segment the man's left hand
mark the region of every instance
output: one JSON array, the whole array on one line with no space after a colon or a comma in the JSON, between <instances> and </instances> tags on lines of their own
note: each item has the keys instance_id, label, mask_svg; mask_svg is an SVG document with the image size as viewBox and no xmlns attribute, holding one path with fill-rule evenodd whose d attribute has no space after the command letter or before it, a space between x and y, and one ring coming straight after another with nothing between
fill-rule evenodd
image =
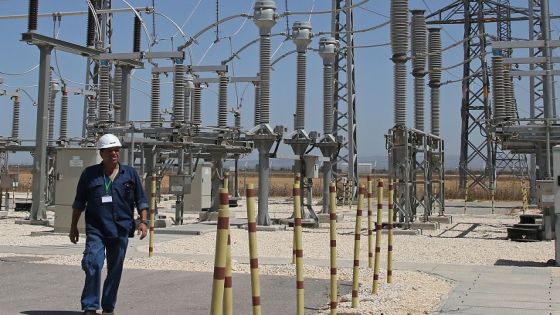
<instances>
[{"instance_id":1,"label":"man's left hand","mask_svg":"<svg viewBox=\"0 0 560 315\"><path fill-rule=\"evenodd\" d=\"M148 226L144 223L139 223L137 227L137 234L140 235L140 240L144 239L147 235L148 230Z\"/></svg>"}]
</instances>

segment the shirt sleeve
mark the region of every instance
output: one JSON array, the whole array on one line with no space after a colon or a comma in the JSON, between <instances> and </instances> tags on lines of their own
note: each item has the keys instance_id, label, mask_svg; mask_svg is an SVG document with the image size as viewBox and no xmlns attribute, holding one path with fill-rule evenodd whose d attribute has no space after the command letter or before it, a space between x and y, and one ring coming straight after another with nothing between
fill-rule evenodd
<instances>
[{"instance_id":1,"label":"shirt sleeve","mask_svg":"<svg viewBox=\"0 0 560 315\"><path fill-rule=\"evenodd\" d=\"M75 198L73 203L72 206L73 209L77 209L82 211L86 210L85 209L87 198L87 177L85 174L85 170L84 170L81 175L77 185Z\"/></svg>"},{"instance_id":2,"label":"shirt sleeve","mask_svg":"<svg viewBox=\"0 0 560 315\"><path fill-rule=\"evenodd\" d=\"M135 188L135 194L136 199L135 201L138 213L140 214L141 211L149 208L142 184L141 180L137 172L133 168L132 173L133 171L135 184L134 186Z\"/></svg>"}]
</instances>

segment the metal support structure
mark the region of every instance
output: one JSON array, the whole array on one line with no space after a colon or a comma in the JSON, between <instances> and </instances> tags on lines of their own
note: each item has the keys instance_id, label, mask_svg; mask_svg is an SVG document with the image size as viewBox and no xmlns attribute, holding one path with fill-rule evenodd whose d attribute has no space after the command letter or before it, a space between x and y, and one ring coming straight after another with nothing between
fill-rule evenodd
<instances>
[{"instance_id":1,"label":"metal support structure","mask_svg":"<svg viewBox=\"0 0 560 315\"><path fill-rule=\"evenodd\" d=\"M333 174L337 180L337 186L342 183L340 179L346 175L352 186L352 198L356 197L358 182L358 151L356 143L356 118L355 81L353 26L352 0L333 0L332 5L333 12L331 28L332 36L339 42L340 46L334 65L334 79L335 85L333 98L334 100L334 126L333 136L336 138L347 136L348 138L342 142L339 154L333 166ZM341 165L347 162L348 168L347 174L341 174ZM338 187L337 192L343 192L342 187Z\"/></svg>"}]
</instances>

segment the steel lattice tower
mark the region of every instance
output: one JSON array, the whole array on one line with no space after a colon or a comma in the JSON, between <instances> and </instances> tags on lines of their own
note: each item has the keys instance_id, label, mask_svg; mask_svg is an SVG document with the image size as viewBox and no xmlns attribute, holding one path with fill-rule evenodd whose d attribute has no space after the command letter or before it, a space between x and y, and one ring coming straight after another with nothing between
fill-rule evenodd
<instances>
[{"instance_id":1,"label":"steel lattice tower","mask_svg":"<svg viewBox=\"0 0 560 315\"><path fill-rule=\"evenodd\" d=\"M335 137L342 136L346 138L343 142L338 156L336 161L333 165L333 173L337 180L342 176L347 175L349 180L352 184L352 194L355 194L358 183L358 170L356 136L356 113L354 59L353 22L353 14L351 9L344 9L352 6L352 0L333 0L332 5L333 10L331 31L333 36L339 43L340 47L334 66L334 91L333 95L334 119L334 127L333 134ZM348 174L341 174L340 169L341 163L347 163L348 167Z\"/></svg>"}]
</instances>

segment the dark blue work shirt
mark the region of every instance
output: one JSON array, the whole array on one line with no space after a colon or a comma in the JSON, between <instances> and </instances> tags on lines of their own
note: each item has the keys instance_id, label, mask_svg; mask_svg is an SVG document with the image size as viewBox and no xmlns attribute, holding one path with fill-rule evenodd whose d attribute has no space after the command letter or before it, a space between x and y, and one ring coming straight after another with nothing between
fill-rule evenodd
<instances>
[{"instance_id":1,"label":"dark blue work shirt","mask_svg":"<svg viewBox=\"0 0 560 315\"><path fill-rule=\"evenodd\" d=\"M112 184L107 188L110 178L104 175L102 164L97 164L86 168L82 173L78 183L75 199L72 206L74 209L85 210L85 215L86 233L95 233L105 237L133 236L135 228L134 217L134 205L138 210L138 214L142 210L148 208L146 197L142 188L141 181L135 169L127 165L119 164L119 171ZM102 196L112 196L112 202L102 202Z\"/></svg>"}]
</instances>

